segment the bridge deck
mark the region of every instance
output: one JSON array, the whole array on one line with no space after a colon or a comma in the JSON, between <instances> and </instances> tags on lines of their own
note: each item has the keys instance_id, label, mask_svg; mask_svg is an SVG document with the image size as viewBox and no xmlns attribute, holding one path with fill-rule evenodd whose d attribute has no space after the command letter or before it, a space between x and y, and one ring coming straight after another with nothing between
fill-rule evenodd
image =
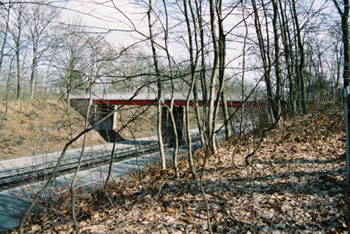
<instances>
[{"instance_id":1,"label":"bridge deck","mask_svg":"<svg viewBox=\"0 0 350 234\"><path fill-rule=\"evenodd\" d=\"M139 105L137 106L146 105L157 105L157 98L155 94L140 94L136 95L127 93L129 94L115 94L101 95L100 97L96 96L93 97L93 102L97 105ZM267 104L265 101L257 100L249 100L244 103L244 107L266 108ZM186 106L186 100L185 95L179 94L178 93L174 95L174 106ZM237 96L233 97L228 97L227 104L228 107L238 107L242 105L242 101L238 99ZM170 94L164 94L161 102L165 105L170 106L171 102L171 98ZM81 95L79 96L72 96L71 99L76 100L86 100L90 97L86 95ZM199 97L198 106L203 106L204 102L202 98L203 97ZM194 99L191 99L189 105L194 107L196 104ZM222 102L219 100L219 106L222 106Z\"/></svg>"}]
</instances>

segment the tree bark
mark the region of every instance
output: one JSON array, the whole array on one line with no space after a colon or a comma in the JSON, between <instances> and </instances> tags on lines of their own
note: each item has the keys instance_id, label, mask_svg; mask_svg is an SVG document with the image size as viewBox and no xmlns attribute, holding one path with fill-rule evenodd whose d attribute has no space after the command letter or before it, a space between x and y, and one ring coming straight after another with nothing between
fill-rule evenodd
<instances>
[{"instance_id":1,"label":"tree bark","mask_svg":"<svg viewBox=\"0 0 350 234\"><path fill-rule=\"evenodd\" d=\"M232 127L229 115L226 98L225 85L225 80L226 58L226 34L225 36L223 21L224 19L222 15L222 2L221 0L217 2L217 4L216 8L218 19L219 43L218 42L219 47L219 84L220 82L219 94L221 97L223 113L224 117L225 133L226 140L227 139L232 136ZM219 98L216 99L219 100Z\"/></svg>"},{"instance_id":2,"label":"tree bark","mask_svg":"<svg viewBox=\"0 0 350 234\"><path fill-rule=\"evenodd\" d=\"M190 89L188 92L186 99L185 111L186 121L186 133L188 148L188 159L193 179L195 180L197 179L197 175L193 159L192 150L192 142L190 134L190 127L189 110L189 106L190 100L194 87L196 80L196 72L195 70L198 59L198 54L195 59L193 55L194 46L193 48L192 36L192 32L190 23L188 15L189 15L187 8L187 1L183 0L185 18L186 20L187 30L188 36L190 61L191 77L191 82ZM193 17L195 39L196 43L196 48L198 48L197 39L197 35L195 23L194 19ZM188 4L189 4L190 12L193 13L191 2L190 0Z\"/></svg>"},{"instance_id":3,"label":"tree bark","mask_svg":"<svg viewBox=\"0 0 350 234\"><path fill-rule=\"evenodd\" d=\"M350 51L349 30L349 10L350 12L349 0L344 0L344 10L341 10L341 9L337 1L338 0L333 0L334 3L341 17L342 34L342 38L344 47L344 61L343 78L344 88L350 85L350 70L349 72L350 66Z\"/></svg>"},{"instance_id":4,"label":"tree bark","mask_svg":"<svg viewBox=\"0 0 350 234\"><path fill-rule=\"evenodd\" d=\"M199 30L200 48L201 63L200 74L200 79L202 96L203 104L203 116L206 117L208 116L208 110L207 106L208 102L208 93L206 75L205 54L205 46L204 33L204 29L202 11L202 0L200 0L198 5L198 1L195 1L198 21ZM204 119L203 123L201 124L200 133L200 134L202 145L204 145L208 144L207 133L207 119ZM202 120L198 119L199 123ZM194 88L196 89L196 85Z\"/></svg>"},{"instance_id":5,"label":"tree bark","mask_svg":"<svg viewBox=\"0 0 350 234\"><path fill-rule=\"evenodd\" d=\"M210 27L214 53L214 58L212 72L210 82L209 93L209 97L208 120L208 130L207 135L208 141L212 145L208 145L215 154L216 150L215 140L210 140L211 137L214 137L215 125L216 116L215 115L215 108L214 104L216 99L216 86L218 73L219 59L219 48L218 41L216 36L215 13L215 5L214 0L210 0Z\"/></svg>"},{"instance_id":6,"label":"tree bark","mask_svg":"<svg viewBox=\"0 0 350 234\"><path fill-rule=\"evenodd\" d=\"M289 99L293 113L296 113L297 108L296 108L295 87L295 81L293 76L294 76L292 67L291 56L291 52L292 52L290 47L291 43L289 35L289 31L288 22L286 19L286 8L283 8L282 1L279 1L280 12L281 18L281 22L282 28L281 26L282 34L282 38L284 49L284 56L285 56L287 72L289 84Z\"/></svg>"},{"instance_id":7,"label":"tree bark","mask_svg":"<svg viewBox=\"0 0 350 234\"><path fill-rule=\"evenodd\" d=\"M300 27L297 13L295 4L295 0L292 0L292 5L294 17L293 16L297 34L298 45L300 57L300 63L298 67L299 68L298 73L299 79L300 77L301 94L303 113L307 115L308 111L306 103L306 99L305 82L305 77L304 73L305 67L305 57L304 46L302 40Z\"/></svg>"},{"instance_id":8,"label":"tree bark","mask_svg":"<svg viewBox=\"0 0 350 234\"><path fill-rule=\"evenodd\" d=\"M157 99L158 97L157 106L157 128L158 142L159 150L161 161L161 166L164 171L166 168L166 161L164 149L164 145L162 135L162 85L158 63L157 55L155 46L152 28L151 16L152 10L152 0L149 0L149 8L147 12L148 19L149 35L149 40L150 38L154 66L157 78Z\"/></svg>"},{"instance_id":9,"label":"tree bark","mask_svg":"<svg viewBox=\"0 0 350 234\"><path fill-rule=\"evenodd\" d=\"M168 13L165 0L163 0L163 4L166 18L166 27L164 33L165 45L165 49L167 57L169 69L170 70L171 90L171 101L169 109L169 112L172 124L174 135L174 144L173 161L173 165L175 176L176 179L180 178L177 159L178 153L179 142L177 128L173 110L174 104L174 96L175 92L174 79L173 70L171 61L171 57L169 52L168 43L168 32L169 28L168 19Z\"/></svg>"},{"instance_id":10,"label":"tree bark","mask_svg":"<svg viewBox=\"0 0 350 234\"><path fill-rule=\"evenodd\" d=\"M271 69L271 65L269 57L269 46L265 46L259 15L257 7L256 2L255 0L252 0L252 3L254 11L254 20L256 32L258 38L260 53L262 59L264 72L264 79L266 87L267 96L269 105L272 110L273 114L272 118L276 119L277 117L275 113L276 107L274 100L272 88L272 84L270 76ZM268 33L268 29L266 29L267 31ZM267 44L269 43L268 41Z\"/></svg>"},{"instance_id":11,"label":"tree bark","mask_svg":"<svg viewBox=\"0 0 350 234\"><path fill-rule=\"evenodd\" d=\"M275 63L276 83L276 93L275 97L276 109L275 118L279 118L277 117L280 116L281 112L281 81L282 79L281 74L280 61L280 57L279 59L280 54L279 49L280 51L279 44L279 35L277 22L278 18L278 6L276 0L272 0L274 14L273 15L273 24L275 53Z\"/></svg>"}]
</instances>

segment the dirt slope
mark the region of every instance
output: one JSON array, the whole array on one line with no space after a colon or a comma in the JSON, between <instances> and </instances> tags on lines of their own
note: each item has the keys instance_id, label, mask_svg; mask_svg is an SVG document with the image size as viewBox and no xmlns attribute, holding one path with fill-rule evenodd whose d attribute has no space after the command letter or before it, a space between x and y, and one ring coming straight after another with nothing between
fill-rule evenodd
<instances>
[{"instance_id":1,"label":"dirt slope","mask_svg":"<svg viewBox=\"0 0 350 234\"><path fill-rule=\"evenodd\" d=\"M18 102L12 101L8 103L8 108L6 113L6 102L0 103L0 160L10 158L62 150L65 144L73 137L83 130L84 126L84 118L72 109L67 115L66 108L66 103L49 100L47 101L26 101ZM89 145L104 143L99 134L92 132L89 136L87 141ZM76 144L72 147L78 147L80 144Z\"/></svg>"},{"instance_id":2,"label":"dirt slope","mask_svg":"<svg viewBox=\"0 0 350 234\"><path fill-rule=\"evenodd\" d=\"M67 106L65 102L59 102L51 100L45 101L9 101L6 112L6 102L0 102L0 160L17 157L45 153L62 150L65 144L82 131L84 128L85 119L71 107L67 113ZM143 114L137 117L135 122L130 123L128 128L121 131L120 135L125 139L132 139L131 129L136 137L142 137L154 135L156 131L156 116L155 107L151 107ZM119 112L117 121L119 129L134 116L142 112L144 107L131 107L127 106ZM92 130L87 135L86 146L107 143L96 130ZM82 143L82 138L72 145L72 148L81 147Z\"/></svg>"}]
</instances>

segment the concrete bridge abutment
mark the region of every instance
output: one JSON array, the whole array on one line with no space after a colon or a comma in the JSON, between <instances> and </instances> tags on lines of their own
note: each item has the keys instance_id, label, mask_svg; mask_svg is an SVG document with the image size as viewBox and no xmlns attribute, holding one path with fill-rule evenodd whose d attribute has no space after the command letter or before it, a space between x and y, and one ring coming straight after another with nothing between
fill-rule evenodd
<instances>
[{"instance_id":1,"label":"concrete bridge abutment","mask_svg":"<svg viewBox=\"0 0 350 234\"><path fill-rule=\"evenodd\" d=\"M72 99L70 103L73 108L83 116L86 118L87 110L90 104L90 123L92 124L100 120L105 117L112 112L114 112L118 105L98 104L92 103L87 99ZM172 145L175 141L175 136L169 106L162 106L162 132L164 143ZM179 145L185 142L184 134L185 120L185 112L183 106L173 106L173 113L178 137ZM110 116L94 128L96 131L108 134L105 140L110 141L111 135L113 135L114 129L117 129L117 121L118 113L116 112Z\"/></svg>"},{"instance_id":2,"label":"concrete bridge abutment","mask_svg":"<svg viewBox=\"0 0 350 234\"><path fill-rule=\"evenodd\" d=\"M166 143L172 145L175 141L175 134L169 108L168 106L164 106L163 108L162 106L162 131L164 143ZM173 113L176 126L176 128L179 144L180 144L184 143L184 132L185 116L184 107L182 106L174 106L173 109Z\"/></svg>"}]
</instances>

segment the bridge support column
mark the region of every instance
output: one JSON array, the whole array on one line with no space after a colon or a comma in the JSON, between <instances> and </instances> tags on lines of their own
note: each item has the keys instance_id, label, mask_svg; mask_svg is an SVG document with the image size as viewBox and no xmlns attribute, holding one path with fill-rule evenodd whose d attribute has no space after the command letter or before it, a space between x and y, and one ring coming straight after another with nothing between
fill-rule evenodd
<instances>
[{"instance_id":1,"label":"bridge support column","mask_svg":"<svg viewBox=\"0 0 350 234\"><path fill-rule=\"evenodd\" d=\"M168 107L162 107L162 130L164 143L168 143L171 145L174 143L175 139L175 134L174 134L172 122ZM174 106L173 109L173 113L175 121L179 144L185 143L184 142L184 123L185 123L184 119L185 115L184 108L183 106Z\"/></svg>"},{"instance_id":2,"label":"bridge support column","mask_svg":"<svg viewBox=\"0 0 350 234\"><path fill-rule=\"evenodd\" d=\"M117 114L115 113L109 117L97 126L96 126L95 130L100 131L110 131L116 128L117 120ZM103 118L115 110L116 106L112 105L96 105L95 108L95 122Z\"/></svg>"}]
</instances>

